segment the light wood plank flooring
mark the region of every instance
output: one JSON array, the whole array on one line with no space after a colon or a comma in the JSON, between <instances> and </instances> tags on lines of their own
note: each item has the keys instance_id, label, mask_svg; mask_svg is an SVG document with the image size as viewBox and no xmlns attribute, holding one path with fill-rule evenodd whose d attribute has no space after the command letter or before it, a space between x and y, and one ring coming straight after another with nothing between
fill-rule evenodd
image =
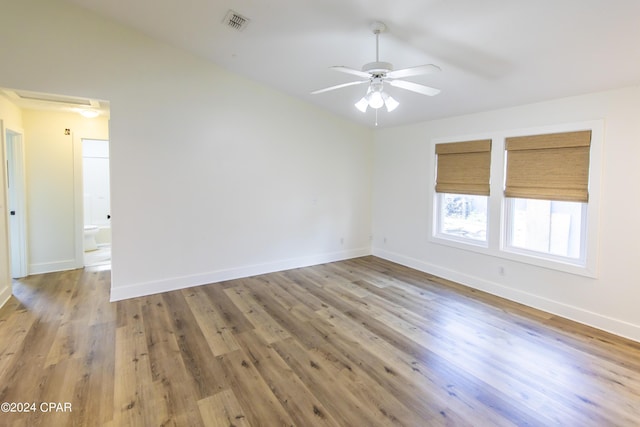
<instances>
[{"instance_id":1,"label":"light wood plank flooring","mask_svg":"<svg viewBox=\"0 0 640 427\"><path fill-rule=\"evenodd\" d=\"M33 276L15 283L15 295L0 311L0 402L36 403L36 412L0 413L1 426L350 426L640 426L640 344L584 326L373 257L363 258L280 272L109 304L110 270L90 269ZM41 402L69 403L71 412L58 407L42 411Z\"/></svg>"}]
</instances>

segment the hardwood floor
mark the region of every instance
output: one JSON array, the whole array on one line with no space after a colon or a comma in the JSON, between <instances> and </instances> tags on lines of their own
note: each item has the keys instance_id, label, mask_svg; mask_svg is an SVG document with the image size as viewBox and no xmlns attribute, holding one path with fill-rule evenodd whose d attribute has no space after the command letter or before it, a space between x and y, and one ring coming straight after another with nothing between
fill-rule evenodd
<instances>
[{"instance_id":1,"label":"hardwood floor","mask_svg":"<svg viewBox=\"0 0 640 427\"><path fill-rule=\"evenodd\" d=\"M14 296L0 311L0 402L16 402L12 409L23 410L26 402L31 412L0 412L0 426L330 426L640 426L640 343L633 342L373 257L363 258L241 279L109 304L110 270L90 269L33 276L14 284Z\"/></svg>"}]
</instances>

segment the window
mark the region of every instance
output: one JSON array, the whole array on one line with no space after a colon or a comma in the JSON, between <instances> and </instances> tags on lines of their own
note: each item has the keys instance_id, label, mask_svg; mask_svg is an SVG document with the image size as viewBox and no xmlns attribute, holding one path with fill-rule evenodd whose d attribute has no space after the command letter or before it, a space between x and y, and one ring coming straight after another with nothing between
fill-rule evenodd
<instances>
[{"instance_id":1,"label":"window","mask_svg":"<svg viewBox=\"0 0 640 427\"><path fill-rule=\"evenodd\" d=\"M438 213L437 217L439 220L437 227L437 234L443 237L450 237L464 239L469 239L480 242L486 242L487 236L487 196L466 195L446 193L439 193L437 196Z\"/></svg>"},{"instance_id":2,"label":"window","mask_svg":"<svg viewBox=\"0 0 640 427\"><path fill-rule=\"evenodd\" d=\"M515 251L530 252L571 263L584 264L584 237L586 233L586 220L587 204L574 202L512 198L507 200L507 237L508 247Z\"/></svg>"},{"instance_id":3,"label":"window","mask_svg":"<svg viewBox=\"0 0 640 427\"><path fill-rule=\"evenodd\" d=\"M591 131L580 131L551 134L506 138L505 223L505 249L548 259L581 265L585 264L586 221L588 197L589 158Z\"/></svg>"},{"instance_id":4,"label":"window","mask_svg":"<svg viewBox=\"0 0 640 427\"><path fill-rule=\"evenodd\" d=\"M441 238L465 241L469 243L486 244L487 238L487 202L490 190L490 170L491 140L476 140L471 141L437 144L436 149L437 160L436 175L436 235Z\"/></svg>"},{"instance_id":5,"label":"window","mask_svg":"<svg viewBox=\"0 0 640 427\"><path fill-rule=\"evenodd\" d=\"M604 132L604 120L583 122L517 130L488 132L461 142L448 142L452 139L439 139L434 146L433 215L428 239L436 243L496 257L595 278L597 266L601 151Z\"/></svg>"}]
</instances>

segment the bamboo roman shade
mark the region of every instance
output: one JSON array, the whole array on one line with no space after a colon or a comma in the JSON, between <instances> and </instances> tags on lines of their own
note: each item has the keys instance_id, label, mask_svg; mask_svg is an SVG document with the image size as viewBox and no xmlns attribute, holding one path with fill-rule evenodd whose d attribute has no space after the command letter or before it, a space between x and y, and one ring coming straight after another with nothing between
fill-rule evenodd
<instances>
[{"instance_id":1,"label":"bamboo roman shade","mask_svg":"<svg viewBox=\"0 0 640 427\"><path fill-rule=\"evenodd\" d=\"M491 139L470 141L436 144L437 163L436 192L445 193L480 195L488 196L490 191Z\"/></svg>"},{"instance_id":2,"label":"bamboo roman shade","mask_svg":"<svg viewBox=\"0 0 640 427\"><path fill-rule=\"evenodd\" d=\"M505 197L511 197L582 202L588 202L589 157L591 138L591 130L582 131L506 138L507 159Z\"/></svg>"}]
</instances>

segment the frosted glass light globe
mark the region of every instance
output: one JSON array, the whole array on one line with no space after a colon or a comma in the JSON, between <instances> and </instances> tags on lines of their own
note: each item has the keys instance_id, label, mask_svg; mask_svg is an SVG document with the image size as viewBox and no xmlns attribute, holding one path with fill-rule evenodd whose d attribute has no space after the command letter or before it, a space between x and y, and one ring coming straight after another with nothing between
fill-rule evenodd
<instances>
[{"instance_id":1,"label":"frosted glass light globe","mask_svg":"<svg viewBox=\"0 0 640 427\"><path fill-rule=\"evenodd\" d=\"M382 95L381 92L375 91L373 91L369 96L368 102L370 107L376 109L381 108L384 104L384 100Z\"/></svg>"}]
</instances>

